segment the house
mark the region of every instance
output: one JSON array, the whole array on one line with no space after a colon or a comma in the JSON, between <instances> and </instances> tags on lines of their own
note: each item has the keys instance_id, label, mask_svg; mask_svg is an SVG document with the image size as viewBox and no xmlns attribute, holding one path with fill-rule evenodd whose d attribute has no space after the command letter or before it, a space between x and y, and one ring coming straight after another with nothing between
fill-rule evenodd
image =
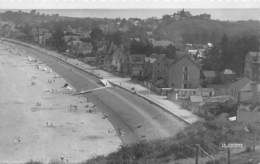
<instances>
[{"instance_id":1,"label":"house","mask_svg":"<svg viewBox=\"0 0 260 164\"><path fill-rule=\"evenodd\" d=\"M239 96L238 98L240 103L254 103L253 101L260 103L260 83L256 83L251 81L252 82L247 83L239 92Z\"/></svg>"},{"instance_id":2,"label":"house","mask_svg":"<svg viewBox=\"0 0 260 164\"><path fill-rule=\"evenodd\" d=\"M168 87L177 88L196 88L200 87L200 65L195 62L191 57L187 55L182 55L184 56L180 57L173 62L168 64Z\"/></svg>"},{"instance_id":3,"label":"house","mask_svg":"<svg viewBox=\"0 0 260 164\"><path fill-rule=\"evenodd\" d=\"M64 39L66 43L69 43L71 41L76 41L74 40L79 41L81 36L79 35L81 34L73 33L68 33L64 35Z\"/></svg>"},{"instance_id":4,"label":"house","mask_svg":"<svg viewBox=\"0 0 260 164\"><path fill-rule=\"evenodd\" d=\"M143 54L130 54L129 57L129 63L128 68L129 66L130 75L133 77L143 77L144 73L144 67L145 59L145 55Z\"/></svg>"},{"instance_id":5,"label":"house","mask_svg":"<svg viewBox=\"0 0 260 164\"><path fill-rule=\"evenodd\" d=\"M171 63L175 60L173 59L169 59L166 54L155 54L154 53L153 58L157 59L153 62L152 71L152 75L151 79L152 79L154 85L161 88L166 87L168 87L168 82L167 84L168 78L168 71L170 63Z\"/></svg>"},{"instance_id":6,"label":"house","mask_svg":"<svg viewBox=\"0 0 260 164\"><path fill-rule=\"evenodd\" d=\"M137 26L141 25L142 21L141 19L137 18L129 18L128 21L135 26Z\"/></svg>"},{"instance_id":7,"label":"house","mask_svg":"<svg viewBox=\"0 0 260 164\"><path fill-rule=\"evenodd\" d=\"M43 28L39 28L39 32L38 30L39 34L39 44L43 46L46 46L48 40L52 37L52 33L47 29Z\"/></svg>"},{"instance_id":8,"label":"house","mask_svg":"<svg viewBox=\"0 0 260 164\"><path fill-rule=\"evenodd\" d=\"M244 75L245 76L252 80L260 81L260 52L249 52L246 56L245 60ZM253 71L254 69L258 71Z\"/></svg>"},{"instance_id":9,"label":"house","mask_svg":"<svg viewBox=\"0 0 260 164\"><path fill-rule=\"evenodd\" d=\"M258 105L259 106L254 106L250 104L240 104L238 109L237 112L237 121L245 123L260 123L260 106Z\"/></svg>"},{"instance_id":10,"label":"house","mask_svg":"<svg viewBox=\"0 0 260 164\"><path fill-rule=\"evenodd\" d=\"M237 77L235 72L230 69L227 69L223 70L220 74L220 78L222 82L231 82L236 80L236 76Z\"/></svg>"},{"instance_id":11,"label":"house","mask_svg":"<svg viewBox=\"0 0 260 164\"><path fill-rule=\"evenodd\" d=\"M151 78L154 84L155 85L159 87L170 88L198 88L200 85L200 67L190 56L186 54L181 52L177 52L176 54L176 58L169 58L164 54L158 54L154 56L157 59L153 63L152 70L153 68L152 74L152 78Z\"/></svg>"},{"instance_id":12,"label":"house","mask_svg":"<svg viewBox=\"0 0 260 164\"><path fill-rule=\"evenodd\" d=\"M102 41L97 42L97 49L95 53L96 55L96 64L103 66L104 66L107 59L106 60L108 49L109 51L109 46L106 41L102 40ZM109 60L111 60L110 57Z\"/></svg>"},{"instance_id":13,"label":"house","mask_svg":"<svg viewBox=\"0 0 260 164\"><path fill-rule=\"evenodd\" d=\"M35 42L43 46L46 46L47 42L47 40L51 38L52 37L52 33L47 29L45 28L36 27L32 28L32 33L34 42Z\"/></svg>"},{"instance_id":14,"label":"house","mask_svg":"<svg viewBox=\"0 0 260 164\"><path fill-rule=\"evenodd\" d=\"M78 54L86 56L87 55L91 53L92 53L93 47L91 43L89 42L81 42L83 41L79 42L80 43L77 51L78 53Z\"/></svg>"},{"instance_id":15,"label":"house","mask_svg":"<svg viewBox=\"0 0 260 164\"><path fill-rule=\"evenodd\" d=\"M237 112L237 120L241 122L248 123L260 123L260 83L258 82L251 81L242 88L239 93L239 106Z\"/></svg>"},{"instance_id":16,"label":"house","mask_svg":"<svg viewBox=\"0 0 260 164\"><path fill-rule=\"evenodd\" d=\"M72 40L74 41L70 41L68 44L70 48L70 52L73 54L78 55L85 56L91 53L92 53L92 48L93 50L92 44L88 42L83 42L79 40Z\"/></svg>"},{"instance_id":17,"label":"house","mask_svg":"<svg viewBox=\"0 0 260 164\"><path fill-rule=\"evenodd\" d=\"M115 69L115 71L122 73L127 73L128 69L127 66L128 54L125 50L123 46L124 45L119 45L121 46L117 46L112 54L112 60L111 64Z\"/></svg>"},{"instance_id":18,"label":"house","mask_svg":"<svg viewBox=\"0 0 260 164\"><path fill-rule=\"evenodd\" d=\"M202 71L204 79L204 80L207 84L212 83L213 83L217 76L217 75L215 71L207 70L203 70L205 71Z\"/></svg>"},{"instance_id":19,"label":"house","mask_svg":"<svg viewBox=\"0 0 260 164\"><path fill-rule=\"evenodd\" d=\"M161 47L166 47L171 45L174 46L174 43L172 41L166 40L156 40L152 38L149 39L149 40L155 48L156 47L158 46Z\"/></svg>"},{"instance_id":20,"label":"house","mask_svg":"<svg viewBox=\"0 0 260 164\"><path fill-rule=\"evenodd\" d=\"M184 10L185 9L181 10L173 14L173 18L176 20L181 20L182 19L189 18L193 15L190 14L190 12L186 11Z\"/></svg>"},{"instance_id":21,"label":"house","mask_svg":"<svg viewBox=\"0 0 260 164\"><path fill-rule=\"evenodd\" d=\"M200 52L196 49L189 49L188 52L188 54L194 57L198 55L197 54Z\"/></svg>"},{"instance_id":22,"label":"house","mask_svg":"<svg viewBox=\"0 0 260 164\"><path fill-rule=\"evenodd\" d=\"M144 70L144 77L147 81L151 81L152 79L153 72L154 68L152 67L154 67L154 63L157 59L156 54L153 54L149 57L145 57Z\"/></svg>"},{"instance_id":23,"label":"house","mask_svg":"<svg viewBox=\"0 0 260 164\"><path fill-rule=\"evenodd\" d=\"M0 21L0 35L4 36L5 37L10 37L13 31L14 32L15 30L15 24L11 22L7 21Z\"/></svg>"},{"instance_id":24,"label":"house","mask_svg":"<svg viewBox=\"0 0 260 164\"><path fill-rule=\"evenodd\" d=\"M246 86L252 82L249 78L245 77L243 78L242 78L230 84L227 89L228 90L228 94L234 97L236 101L237 100L238 102L239 98L239 95L241 91L245 89Z\"/></svg>"}]
</instances>

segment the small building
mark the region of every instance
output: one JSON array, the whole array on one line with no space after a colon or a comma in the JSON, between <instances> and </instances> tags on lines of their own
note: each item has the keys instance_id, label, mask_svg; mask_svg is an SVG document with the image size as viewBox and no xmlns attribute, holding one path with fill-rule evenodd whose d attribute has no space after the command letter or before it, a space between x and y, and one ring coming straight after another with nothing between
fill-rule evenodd
<instances>
[{"instance_id":1,"label":"small building","mask_svg":"<svg viewBox=\"0 0 260 164\"><path fill-rule=\"evenodd\" d=\"M250 79L255 79L260 82L260 52L249 52L246 56L245 60L244 75ZM257 70L259 71L254 73L253 69Z\"/></svg>"},{"instance_id":2,"label":"small building","mask_svg":"<svg viewBox=\"0 0 260 164\"><path fill-rule=\"evenodd\" d=\"M252 82L249 78L245 77L243 78L242 78L230 84L227 89L228 90L228 94L232 96L238 101L239 99L239 95L240 93L243 89L244 88L249 84Z\"/></svg>"}]
</instances>

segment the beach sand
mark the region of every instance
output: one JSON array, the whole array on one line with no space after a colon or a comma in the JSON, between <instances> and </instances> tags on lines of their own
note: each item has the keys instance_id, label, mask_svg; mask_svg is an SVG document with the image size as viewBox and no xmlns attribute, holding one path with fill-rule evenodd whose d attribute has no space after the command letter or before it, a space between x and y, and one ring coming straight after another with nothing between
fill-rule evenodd
<instances>
[{"instance_id":1,"label":"beach sand","mask_svg":"<svg viewBox=\"0 0 260 164\"><path fill-rule=\"evenodd\" d=\"M118 149L121 142L111 124L108 120L103 118L103 114L98 111L95 106L84 97L72 95L75 91L71 85L67 88L62 88L67 82L44 64L39 61L28 56L23 52L19 52L12 48L0 44L0 139L0 163L6 162L10 163L19 162L26 162L30 160L35 160L45 162L53 160L65 160L70 163L75 162L81 162L97 155L106 155Z\"/></svg>"}]
</instances>

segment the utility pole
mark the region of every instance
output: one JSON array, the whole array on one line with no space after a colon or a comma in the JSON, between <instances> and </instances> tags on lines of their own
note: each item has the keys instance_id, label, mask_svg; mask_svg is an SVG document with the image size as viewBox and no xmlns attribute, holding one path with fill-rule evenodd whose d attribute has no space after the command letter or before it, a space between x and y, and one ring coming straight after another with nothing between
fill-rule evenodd
<instances>
[{"instance_id":1,"label":"utility pole","mask_svg":"<svg viewBox=\"0 0 260 164\"><path fill-rule=\"evenodd\" d=\"M230 148L227 148L227 164L231 164L231 163L230 156L231 158L230 152Z\"/></svg>"},{"instance_id":2,"label":"utility pole","mask_svg":"<svg viewBox=\"0 0 260 164\"><path fill-rule=\"evenodd\" d=\"M200 145L196 144L195 153L195 164L198 164L199 160L199 146Z\"/></svg>"}]
</instances>

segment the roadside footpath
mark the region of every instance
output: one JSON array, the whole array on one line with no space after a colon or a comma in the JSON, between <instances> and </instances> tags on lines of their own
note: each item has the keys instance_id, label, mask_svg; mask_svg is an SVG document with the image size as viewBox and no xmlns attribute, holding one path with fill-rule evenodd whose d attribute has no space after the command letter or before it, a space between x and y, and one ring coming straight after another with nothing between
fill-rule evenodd
<instances>
[{"instance_id":1,"label":"roadside footpath","mask_svg":"<svg viewBox=\"0 0 260 164\"><path fill-rule=\"evenodd\" d=\"M115 86L119 87L133 93L155 105L159 107L168 113L174 116L188 124L191 124L195 122L200 120L200 118L196 115L192 113L192 112L182 108L182 107L175 103L167 99L166 98L165 96L161 96L149 91L149 89L139 84L133 83L130 78L122 78L93 66L91 66L78 60L69 58L55 52L44 49L37 46L32 45L18 41L14 40L6 39L1 39L3 40L17 44L18 44L29 47L53 56L74 66L80 68L80 69L89 73L100 79L105 79ZM132 88L134 88L134 93L132 89Z\"/></svg>"}]
</instances>

